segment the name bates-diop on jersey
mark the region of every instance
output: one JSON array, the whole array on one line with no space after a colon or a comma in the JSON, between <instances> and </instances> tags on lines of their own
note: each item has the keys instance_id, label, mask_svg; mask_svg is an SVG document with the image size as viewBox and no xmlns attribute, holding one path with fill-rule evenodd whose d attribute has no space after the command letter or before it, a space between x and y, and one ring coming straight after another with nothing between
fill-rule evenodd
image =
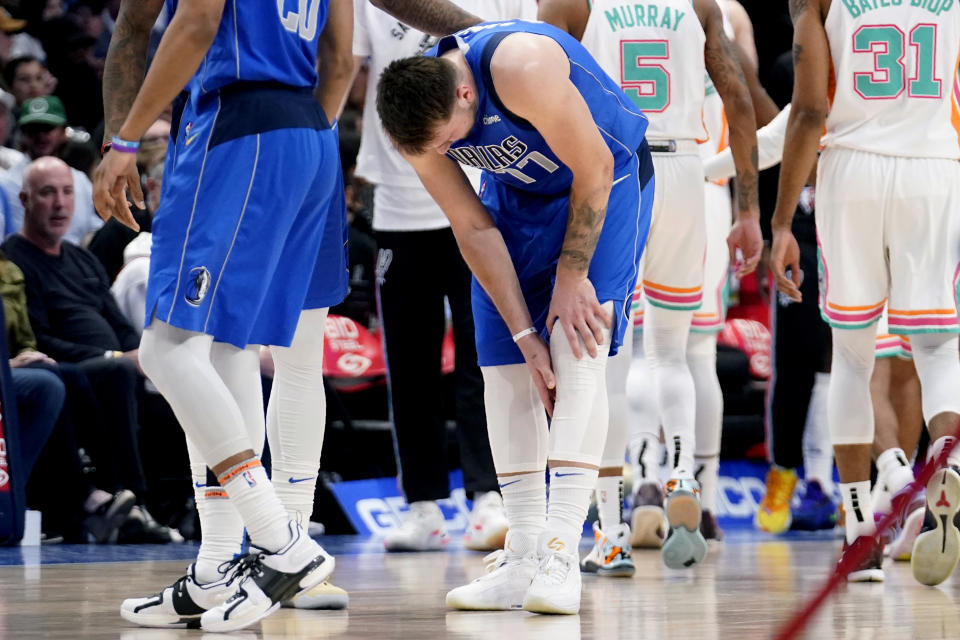
<instances>
[{"instance_id":1,"label":"name bates-diop on jersey","mask_svg":"<svg viewBox=\"0 0 960 640\"><path fill-rule=\"evenodd\" d=\"M498 144L493 144L482 146L463 146L449 149L447 153L454 159L462 164L497 173L505 173L509 174L526 184L533 184L537 179L521 171L531 162L541 167L548 174L558 170L560 166L538 151L527 152L529 146L512 134L505 138ZM490 123L499 122L499 117L495 121L491 116Z\"/></svg>"}]
</instances>

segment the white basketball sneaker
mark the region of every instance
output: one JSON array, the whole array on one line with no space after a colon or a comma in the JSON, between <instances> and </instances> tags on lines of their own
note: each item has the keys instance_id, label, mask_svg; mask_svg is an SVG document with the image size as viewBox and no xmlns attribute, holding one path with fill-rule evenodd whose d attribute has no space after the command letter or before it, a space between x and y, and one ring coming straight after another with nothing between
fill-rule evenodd
<instances>
[{"instance_id":1,"label":"white basketball sneaker","mask_svg":"<svg viewBox=\"0 0 960 640\"><path fill-rule=\"evenodd\" d=\"M201 616L204 612L221 604L234 593L236 586L237 570L243 558L238 558L233 561L224 563L219 567L222 578L212 583L200 584L195 578L195 563L189 566L185 575L159 593L152 596L126 599L121 604L121 616L129 622L146 627L177 628L199 628Z\"/></svg>"},{"instance_id":2,"label":"white basketball sneaker","mask_svg":"<svg viewBox=\"0 0 960 640\"><path fill-rule=\"evenodd\" d=\"M464 544L465 548L478 551L489 551L502 548L509 528L500 494L494 490L480 496L475 500L473 509L470 515L466 532L464 536Z\"/></svg>"},{"instance_id":3,"label":"white basketball sneaker","mask_svg":"<svg viewBox=\"0 0 960 640\"><path fill-rule=\"evenodd\" d=\"M530 612L549 614L577 614L580 608L581 592L581 577L578 556L571 552L560 538L548 532L543 532L538 543L540 561L535 575L523 601L523 609Z\"/></svg>"},{"instance_id":4,"label":"white basketball sneaker","mask_svg":"<svg viewBox=\"0 0 960 640\"><path fill-rule=\"evenodd\" d=\"M280 607L282 602L310 589L325 580L333 571L335 562L318 544L308 537L298 523L290 520L291 541L275 553L257 552L247 555L238 569L240 577L236 590L224 603L201 614L201 626L204 630L214 632L225 632L237 630L254 624Z\"/></svg>"},{"instance_id":5,"label":"white basketball sneaker","mask_svg":"<svg viewBox=\"0 0 960 640\"><path fill-rule=\"evenodd\" d=\"M435 501L418 501L410 504L409 509L400 527L387 533L383 540L384 547L388 551L433 551L442 549L449 543L449 535L446 529L444 516Z\"/></svg>"},{"instance_id":6,"label":"white basketball sneaker","mask_svg":"<svg viewBox=\"0 0 960 640\"><path fill-rule=\"evenodd\" d=\"M446 595L446 604L448 608L465 610L501 610L522 609L525 595L537 570L535 539L530 536L511 530L507 535L504 550L495 551L484 558L487 573L468 584L454 589Z\"/></svg>"}]
</instances>

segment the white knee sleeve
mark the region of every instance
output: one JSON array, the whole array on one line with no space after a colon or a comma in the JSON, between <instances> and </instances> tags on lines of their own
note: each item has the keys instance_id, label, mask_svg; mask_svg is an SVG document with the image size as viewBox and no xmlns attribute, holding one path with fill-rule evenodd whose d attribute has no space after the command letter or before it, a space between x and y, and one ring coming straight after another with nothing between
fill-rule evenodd
<instances>
[{"instance_id":1,"label":"white knee sleeve","mask_svg":"<svg viewBox=\"0 0 960 640\"><path fill-rule=\"evenodd\" d=\"M676 475L692 475L694 469L696 392L686 357L688 337L693 312L668 310L647 304L644 320L644 349L653 374L663 428L666 436L668 451L672 450L672 465Z\"/></svg>"},{"instance_id":2,"label":"white knee sleeve","mask_svg":"<svg viewBox=\"0 0 960 640\"><path fill-rule=\"evenodd\" d=\"M872 444L874 436L874 417L869 385L875 360L876 325L872 323L869 327L858 329L832 329L833 351L830 384L827 406L827 413L832 445Z\"/></svg>"},{"instance_id":3,"label":"white knee sleeve","mask_svg":"<svg viewBox=\"0 0 960 640\"><path fill-rule=\"evenodd\" d=\"M302 522L308 521L312 512L316 477L319 470L325 429L326 405L323 376L324 330L328 308L302 311L290 347L271 347L275 371L267 412L267 436L271 453L272 475L277 493L291 517Z\"/></svg>"},{"instance_id":4,"label":"white knee sleeve","mask_svg":"<svg viewBox=\"0 0 960 640\"><path fill-rule=\"evenodd\" d=\"M633 354L627 379L627 395L629 416L628 423L628 447L627 456L633 468L634 483L639 484L643 482L659 482L659 468L661 451L659 405L654 389L654 380L644 353L642 334L633 336Z\"/></svg>"},{"instance_id":5,"label":"white knee sleeve","mask_svg":"<svg viewBox=\"0 0 960 640\"><path fill-rule=\"evenodd\" d=\"M140 364L146 374L168 401L182 427L207 465L213 467L235 454L254 448L249 436L240 408L211 362L212 336L182 330L155 319L143 334L139 354Z\"/></svg>"},{"instance_id":6,"label":"white knee sleeve","mask_svg":"<svg viewBox=\"0 0 960 640\"><path fill-rule=\"evenodd\" d=\"M601 468L623 467L628 437L628 422L627 379L630 371L632 356L632 330L628 327L622 344L616 356L608 359L606 373L607 396L609 408L609 425L601 461Z\"/></svg>"},{"instance_id":7,"label":"white knee sleeve","mask_svg":"<svg viewBox=\"0 0 960 640\"><path fill-rule=\"evenodd\" d=\"M910 340L914 359L922 390L922 408L925 421L929 424L933 417L942 413L960 413L960 357L958 357L958 334L932 333L911 335Z\"/></svg>"},{"instance_id":8,"label":"white knee sleeve","mask_svg":"<svg viewBox=\"0 0 960 640\"><path fill-rule=\"evenodd\" d=\"M211 348L210 359L221 379L230 391L243 417L243 421L253 449L257 456L262 455L265 429L262 388L259 365L259 345L252 345L244 349L239 349L229 344L214 342Z\"/></svg>"},{"instance_id":9,"label":"white knee sleeve","mask_svg":"<svg viewBox=\"0 0 960 640\"><path fill-rule=\"evenodd\" d=\"M551 357L556 379L556 398L549 436L549 461L567 461L599 466L604 449L609 417L609 409L606 388L606 369L611 331L604 328L604 342L596 358L591 358L583 347L583 356L578 360L574 355L568 339L562 331L555 332L550 343Z\"/></svg>"},{"instance_id":10,"label":"white knee sleeve","mask_svg":"<svg viewBox=\"0 0 960 640\"><path fill-rule=\"evenodd\" d=\"M484 392L488 434L496 474L542 472L547 465L548 436L547 417L528 367L524 364L481 367L485 387Z\"/></svg>"}]
</instances>

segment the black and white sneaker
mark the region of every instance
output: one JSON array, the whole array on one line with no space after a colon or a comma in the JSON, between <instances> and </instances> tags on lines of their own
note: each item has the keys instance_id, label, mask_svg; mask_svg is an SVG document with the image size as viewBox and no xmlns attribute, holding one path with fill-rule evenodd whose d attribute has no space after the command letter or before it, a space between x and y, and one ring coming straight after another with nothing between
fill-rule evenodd
<instances>
[{"instance_id":1,"label":"black and white sneaker","mask_svg":"<svg viewBox=\"0 0 960 640\"><path fill-rule=\"evenodd\" d=\"M328 554L308 536L298 523L290 521L291 540L281 549L273 553L262 551L248 555L238 572L241 577L234 593L223 603L201 614L201 626L206 632L227 632L241 629L254 624L279 608L282 602L310 589L324 580L332 573L335 563L334 558Z\"/></svg>"},{"instance_id":2,"label":"black and white sneaker","mask_svg":"<svg viewBox=\"0 0 960 640\"><path fill-rule=\"evenodd\" d=\"M241 556L235 560L225 563L219 568L222 578L212 583L200 584L195 578L195 563L189 566L185 575L159 593L148 597L125 599L121 606L121 616L127 621L146 627L179 628L199 628L201 614L221 604L235 592L240 573L250 556Z\"/></svg>"}]
</instances>

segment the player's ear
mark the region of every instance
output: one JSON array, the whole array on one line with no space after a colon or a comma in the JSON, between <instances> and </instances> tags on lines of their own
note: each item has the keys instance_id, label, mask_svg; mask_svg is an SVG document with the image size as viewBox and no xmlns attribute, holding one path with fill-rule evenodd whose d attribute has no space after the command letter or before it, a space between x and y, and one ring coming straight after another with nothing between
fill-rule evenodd
<instances>
[{"instance_id":1,"label":"player's ear","mask_svg":"<svg viewBox=\"0 0 960 640\"><path fill-rule=\"evenodd\" d=\"M469 85L461 84L456 88L456 97L458 102L468 105L473 103L475 96L475 92Z\"/></svg>"}]
</instances>

